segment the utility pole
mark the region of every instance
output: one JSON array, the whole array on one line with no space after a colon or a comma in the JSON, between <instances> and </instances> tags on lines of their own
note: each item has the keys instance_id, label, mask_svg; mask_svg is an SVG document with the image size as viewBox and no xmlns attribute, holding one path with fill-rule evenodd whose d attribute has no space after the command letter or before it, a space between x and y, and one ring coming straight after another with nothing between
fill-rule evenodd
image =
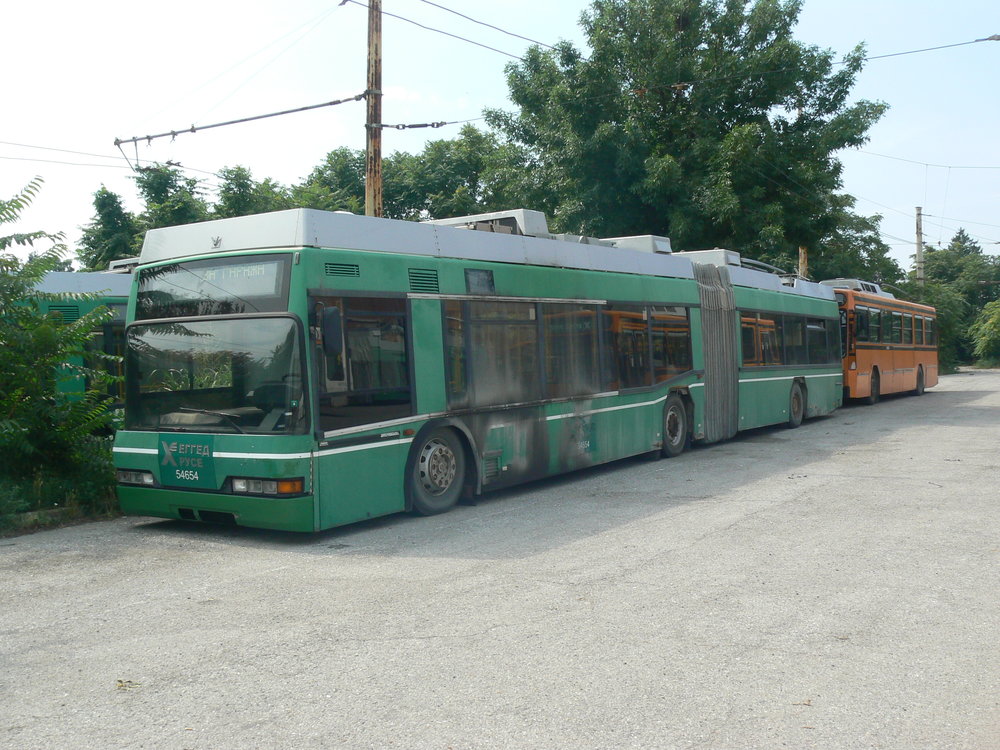
<instances>
[{"instance_id":1,"label":"utility pole","mask_svg":"<svg viewBox=\"0 0 1000 750\"><path fill-rule=\"evenodd\" d=\"M922 207L916 207L916 243L915 274L916 280L919 285L925 284L924 267L924 259L922 229Z\"/></svg>"},{"instance_id":2,"label":"utility pole","mask_svg":"<svg viewBox=\"0 0 1000 750\"><path fill-rule=\"evenodd\" d=\"M799 246L798 276L804 279L808 279L808 251L806 246Z\"/></svg>"},{"instance_id":3,"label":"utility pole","mask_svg":"<svg viewBox=\"0 0 1000 750\"><path fill-rule=\"evenodd\" d=\"M368 33L368 66L366 100L367 105L366 136L365 214L369 216L382 217L382 204L381 111L381 72L382 0L369 0Z\"/></svg>"}]
</instances>

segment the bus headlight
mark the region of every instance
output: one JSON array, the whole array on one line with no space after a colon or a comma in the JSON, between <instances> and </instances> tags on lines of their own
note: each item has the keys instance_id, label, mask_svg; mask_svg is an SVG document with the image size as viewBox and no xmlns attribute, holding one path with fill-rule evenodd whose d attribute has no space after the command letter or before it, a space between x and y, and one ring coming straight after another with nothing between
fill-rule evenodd
<instances>
[{"instance_id":1,"label":"bus headlight","mask_svg":"<svg viewBox=\"0 0 1000 750\"><path fill-rule=\"evenodd\" d=\"M235 477L232 481L232 490L234 494L262 495L274 496L293 495L303 494L304 489L304 482L303 478L285 479L266 479Z\"/></svg>"},{"instance_id":2,"label":"bus headlight","mask_svg":"<svg viewBox=\"0 0 1000 750\"><path fill-rule=\"evenodd\" d=\"M117 470L117 481L122 484L153 486L155 483L154 478L152 473L147 471L125 470Z\"/></svg>"}]
</instances>

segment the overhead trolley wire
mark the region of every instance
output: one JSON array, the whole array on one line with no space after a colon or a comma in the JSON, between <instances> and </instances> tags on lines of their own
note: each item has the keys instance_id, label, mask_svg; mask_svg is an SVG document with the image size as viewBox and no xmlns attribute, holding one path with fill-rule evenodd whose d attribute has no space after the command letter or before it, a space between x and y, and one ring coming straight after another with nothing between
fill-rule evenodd
<instances>
[{"instance_id":1,"label":"overhead trolley wire","mask_svg":"<svg viewBox=\"0 0 1000 750\"><path fill-rule=\"evenodd\" d=\"M383 10L382 15L392 17L414 25L429 31L431 31L463 41L473 45L487 49L523 62L526 61L522 57L458 35L433 27L425 25L411 19ZM341 4L350 3L364 8L368 8L368 4L357 0L342 0Z\"/></svg>"},{"instance_id":2,"label":"overhead trolley wire","mask_svg":"<svg viewBox=\"0 0 1000 750\"><path fill-rule=\"evenodd\" d=\"M534 44L554 51L557 47L506 30L502 28L476 19L454 10L441 5L430 0L419 0L424 3L456 15L469 21L485 27L490 28L505 34Z\"/></svg>"}]
</instances>

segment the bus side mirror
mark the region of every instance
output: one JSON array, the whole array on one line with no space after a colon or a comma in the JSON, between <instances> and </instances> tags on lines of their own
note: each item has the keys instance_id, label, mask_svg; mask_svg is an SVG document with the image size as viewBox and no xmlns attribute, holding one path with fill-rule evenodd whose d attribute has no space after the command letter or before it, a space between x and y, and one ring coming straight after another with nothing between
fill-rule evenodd
<instances>
[{"instance_id":1,"label":"bus side mirror","mask_svg":"<svg viewBox=\"0 0 1000 750\"><path fill-rule=\"evenodd\" d=\"M339 307L324 307L322 313L322 318L321 322L323 341L323 351L328 356L334 356L342 353L343 343L343 336L341 311Z\"/></svg>"}]
</instances>

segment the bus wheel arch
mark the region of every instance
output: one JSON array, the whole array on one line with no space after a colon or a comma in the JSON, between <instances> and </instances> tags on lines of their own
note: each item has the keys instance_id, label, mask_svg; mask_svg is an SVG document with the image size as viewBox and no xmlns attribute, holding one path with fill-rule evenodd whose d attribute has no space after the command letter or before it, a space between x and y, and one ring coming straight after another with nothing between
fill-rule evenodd
<instances>
[{"instance_id":1,"label":"bus wheel arch","mask_svg":"<svg viewBox=\"0 0 1000 750\"><path fill-rule=\"evenodd\" d=\"M406 464L404 479L405 508L421 515L433 515L449 511L462 497L477 491L478 486L471 438L463 425L453 424L450 420L426 424L413 440Z\"/></svg>"},{"instance_id":2,"label":"bus wheel arch","mask_svg":"<svg viewBox=\"0 0 1000 750\"><path fill-rule=\"evenodd\" d=\"M792 383L789 395L789 407L788 426L791 428L796 428L800 426L805 416L807 409L807 391L805 383L798 379L794 379Z\"/></svg>"},{"instance_id":3,"label":"bus wheel arch","mask_svg":"<svg viewBox=\"0 0 1000 750\"><path fill-rule=\"evenodd\" d=\"M679 456L687 448L691 435L691 430L693 407L686 395L678 392L671 392L665 401L664 407L660 456L666 458Z\"/></svg>"}]
</instances>

